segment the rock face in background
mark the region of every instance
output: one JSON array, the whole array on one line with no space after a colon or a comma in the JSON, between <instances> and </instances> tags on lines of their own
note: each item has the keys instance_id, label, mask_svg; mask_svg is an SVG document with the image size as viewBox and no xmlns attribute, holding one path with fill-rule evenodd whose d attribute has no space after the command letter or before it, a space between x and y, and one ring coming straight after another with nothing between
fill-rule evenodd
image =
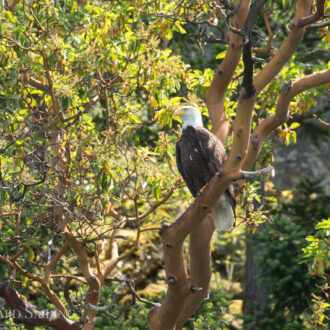
<instances>
[{"instance_id":1,"label":"rock face in background","mask_svg":"<svg viewBox=\"0 0 330 330\"><path fill-rule=\"evenodd\" d=\"M327 195L330 195L330 147L329 138L321 142L319 146L315 145L311 139L301 134L299 134L296 144L292 144L287 147L280 139L276 143L274 158L275 176L273 180L276 189L281 190L294 189L304 176L307 176L316 180L319 179L323 179L322 184Z\"/></svg>"},{"instance_id":2,"label":"rock face in background","mask_svg":"<svg viewBox=\"0 0 330 330\"><path fill-rule=\"evenodd\" d=\"M292 120L301 122L301 126L297 131L297 143L286 146L280 138L276 142L274 153L275 163L274 161L275 173L273 180L275 187L279 190L294 189L305 175L315 180L322 179L322 184L324 187L326 194L330 196L330 126L313 117L314 113L319 117L321 112L325 122L330 122L330 94L324 95L318 100L318 104L312 109L310 113L306 113L297 117Z\"/></svg>"}]
</instances>

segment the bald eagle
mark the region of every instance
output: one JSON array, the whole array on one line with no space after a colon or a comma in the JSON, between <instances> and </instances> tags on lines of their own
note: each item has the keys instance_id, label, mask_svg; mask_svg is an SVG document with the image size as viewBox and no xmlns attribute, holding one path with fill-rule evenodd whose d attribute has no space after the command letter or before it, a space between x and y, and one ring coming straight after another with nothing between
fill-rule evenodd
<instances>
[{"instance_id":1,"label":"bald eagle","mask_svg":"<svg viewBox=\"0 0 330 330\"><path fill-rule=\"evenodd\" d=\"M192 195L196 197L200 191L224 165L227 159L227 156L223 145L217 137L203 126L201 114L199 110L191 106L184 106L174 112L174 114L180 116L183 121L181 138L176 143L176 160L178 169ZM233 186L231 184L224 193L217 201L213 207L212 211L215 227L220 231L227 231L234 225L235 203Z\"/></svg>"}]
</instances>

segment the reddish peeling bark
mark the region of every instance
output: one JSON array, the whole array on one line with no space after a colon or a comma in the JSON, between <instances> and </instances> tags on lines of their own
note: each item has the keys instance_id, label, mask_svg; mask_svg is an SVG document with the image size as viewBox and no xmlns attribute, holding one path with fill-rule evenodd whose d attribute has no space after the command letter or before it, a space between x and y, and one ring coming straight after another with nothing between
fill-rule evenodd
<instances>
[{"instance_id":1,"label":"reddish peeling bark","mask_svg":"<svg viewBox=\"0 0 330 330\"><path fill-rule=\"evenodd\" d=\"M231 182L246 178L253 172L245 173L243 171L251 168L260 150L264 137L286 120L287 109L293 96L304 90L330 81L329 69L303 78L295 82L289 89L284 89L278 101L276 114L261 123L253 134L250 142L252 114L258 95L276 75L290 58L303 38L304 28L297 23L310 15L312 0L298 0L296 15L291 26L291 30L278 51L271 60L253 80L251 57L251 45L246 44L245 55L244 85L238 102L233 131L233 142L227 162L219 175L215 175L209 183L204 191L190 207L169 227L163 227L160 233L163 242L165 269L168 283L167 295L161 306L152 309L147 317L152 330L161 330L180 329L186 321L199 305L207 294L211 273L210 242L214 229L210 212L211 207ZM241 55L242 45L242 37L229 32L229 45L225 59L216 71L212 83L206 96L206 101L212 124L212 131L224 143L230 128L225 116L224 105L224 95ZM237 28L242 28L249 9L249 1L243 1L241 7L231 23ZM184 241L190 234L190 271L188 277L182 248ZM251 22L245 25L245 31L248 35L252 27ZM256 148L253 144L257 135L259 143ZM261 6L265 2L261 0L256 2L256 6ZM249 16L252 20L256 14L250 12Z\"/></svg>"},{"instance_id":2,"label":"reddish peeling bark","mask_svg":"<svg viewBox=\"0 0 330 330\"><path fill-rule=\"evenodd\" d=\"M293 97L306 90L330 82L330 69L329 69L311 74L289 83L283 87L276 106L276 110L274 115L264 120L256 127L251 136L251 142L249 145L248 154L243 166L243 169L250 169L252 166L262 146L264 139L278 127L287 121L290 103Z\"/></svg>"},{"instance_id":3,"label":"reddish peeling bark","mask_svg":"<svg viewBox=\"0 0 330 330\"><path fill-rule=\"evenodd\" d=\"M206 95L206 102L212 126L212 131L220 140L223 144L230 130L230 125L226 118L224 104L224 99L227 88L231 80L240 59L243 47L243 37L240 35L231 31L227 34L228 40L228 48L225 57L218 68L215 71L214 77ZM239 10L237 12L231 21L232 27L239 29L243 29L250 5L250 0L243 0Z\"/></svg>"}]
</instances>

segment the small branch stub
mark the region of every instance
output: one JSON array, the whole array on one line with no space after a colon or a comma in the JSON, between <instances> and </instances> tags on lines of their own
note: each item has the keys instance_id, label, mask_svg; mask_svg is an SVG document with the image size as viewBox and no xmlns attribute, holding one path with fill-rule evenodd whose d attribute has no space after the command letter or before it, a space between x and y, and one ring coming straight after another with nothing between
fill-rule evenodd
<instances>
[{"instance_id":1,"label":"small branch stub","mask_svg":"<svg viewBox=\"0 0 330 330\"><path fill-rule=\"evenodd\" d=\"M200 287L196 286L197 285L192 284L190 290L192 293L195 293L202 290L204 288Z\"/></svg>"},{"instance_id":2,"label":"small branch stub","mask_svg":"<svg viewBox=\"0 0 330 330\"><path fill-rule=\"evenodd\" d=\"M258 145L260 141L260 139L258 135L254 135L251 139L251 142L254 147L258 146Z\"/></svg>"},{"instance_id":3,"label":"small branch stub","mask_svg":"<svg viewBox=\"0 0 330 330\"><path fill-rule=\"evenodd\" d=\"M268 167L261 169L257 171L242 171L240 172L241 176L242 179L246 179L256 177L264 174L269 172L273 170L273 166L268 166Z\"/></svg>"},{"instance_id":4,"label":"small branch stub","mask_svg":"<svg viewBox=\"0 0 330 330\"><path fill-rule=\"evenodd\" d=\"M175 277L171 276L169 277L168 277L167 282L170 286L170 284L175 284L176 282L176 281Z\"/></svg>"},{"instance_id":5,"label":"small branch stub","mask_svg":"<svg viewBox=\"0 0 330 330\"><path fill-rule=\"evenodd\" d=\"M292 81L291 80L289 81L283 86L281 90L281 94L285 94L291 89L292 85Z\"/></svg>"},{"instance_id":6,"label":"small branch stub","mask_svg":"<svg viewBox=\"0 0 330 330\"><path fill-rule=\"evenodd\" d=\"M167 228L168 230L169 224L165 222L164 222L159 230L159 234L161 235Z\"/></svg>"}]
</instances>

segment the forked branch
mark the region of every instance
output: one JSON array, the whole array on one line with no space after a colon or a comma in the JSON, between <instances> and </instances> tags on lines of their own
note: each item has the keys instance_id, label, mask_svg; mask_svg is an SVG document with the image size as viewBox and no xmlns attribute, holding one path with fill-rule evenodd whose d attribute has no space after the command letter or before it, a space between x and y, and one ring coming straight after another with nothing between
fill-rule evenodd
<instances>
[{"instance_id":1,"label":"forked branch","mask_svg":"<svg viewBox=\"0 0 330 330\"><path fill-rule=\"evenodd\" d=\"M246 158L249 146L251 123L253 108L259 93L274 77L291 57L301 41L305 30L297 25L298 20L309 15L311 6L313 0L298 0L297 11L289 35L283 43L279 51L270 62L256 77L253 82L253 72L251 64L251 45L247 45L245 57L245 84L239 99L234 126L234 138L230 154L226 164L219 175L214 176L203 192L191 206L170 226L164 226L160 232L163 244L165 268L168 285L167 295L161 306L153 309L149 314L148 318L151 329L179 329L199 304L205 295L208 289L210 270L209 244L214 228L211 224L208 215L215 202L232 181L245 179L268 172L271 167L262 170L257 173L242 171ZM242 47L242 35L248 35L252 28L252 22L247 22L243 34L230 35L227 55L216 72L206 97L206 101L212 124L212 130L223 143L227 135L229 126L225 118L223 102L225 93L239 59ZM184 261L183 250L183 242L190 233L191 237L190 245L191 269L195 268L196 272L191 272L191 276L188 277ZM263 0L255 1L255 5L250 12L251 21L255 18L257 11L266 2ZM246 18L249 1L243 1L237 13ZM203 253L193 255L198 246L203 246ZM201 280L201 271L205 265L205 278ZM198 240L199 235L204 235L202 241ZM240 25L236 20L235 29ZM279 103L286 103L280 98ZM198 260L199 256L204 260Z\"/></svg>"}]
</instances>

